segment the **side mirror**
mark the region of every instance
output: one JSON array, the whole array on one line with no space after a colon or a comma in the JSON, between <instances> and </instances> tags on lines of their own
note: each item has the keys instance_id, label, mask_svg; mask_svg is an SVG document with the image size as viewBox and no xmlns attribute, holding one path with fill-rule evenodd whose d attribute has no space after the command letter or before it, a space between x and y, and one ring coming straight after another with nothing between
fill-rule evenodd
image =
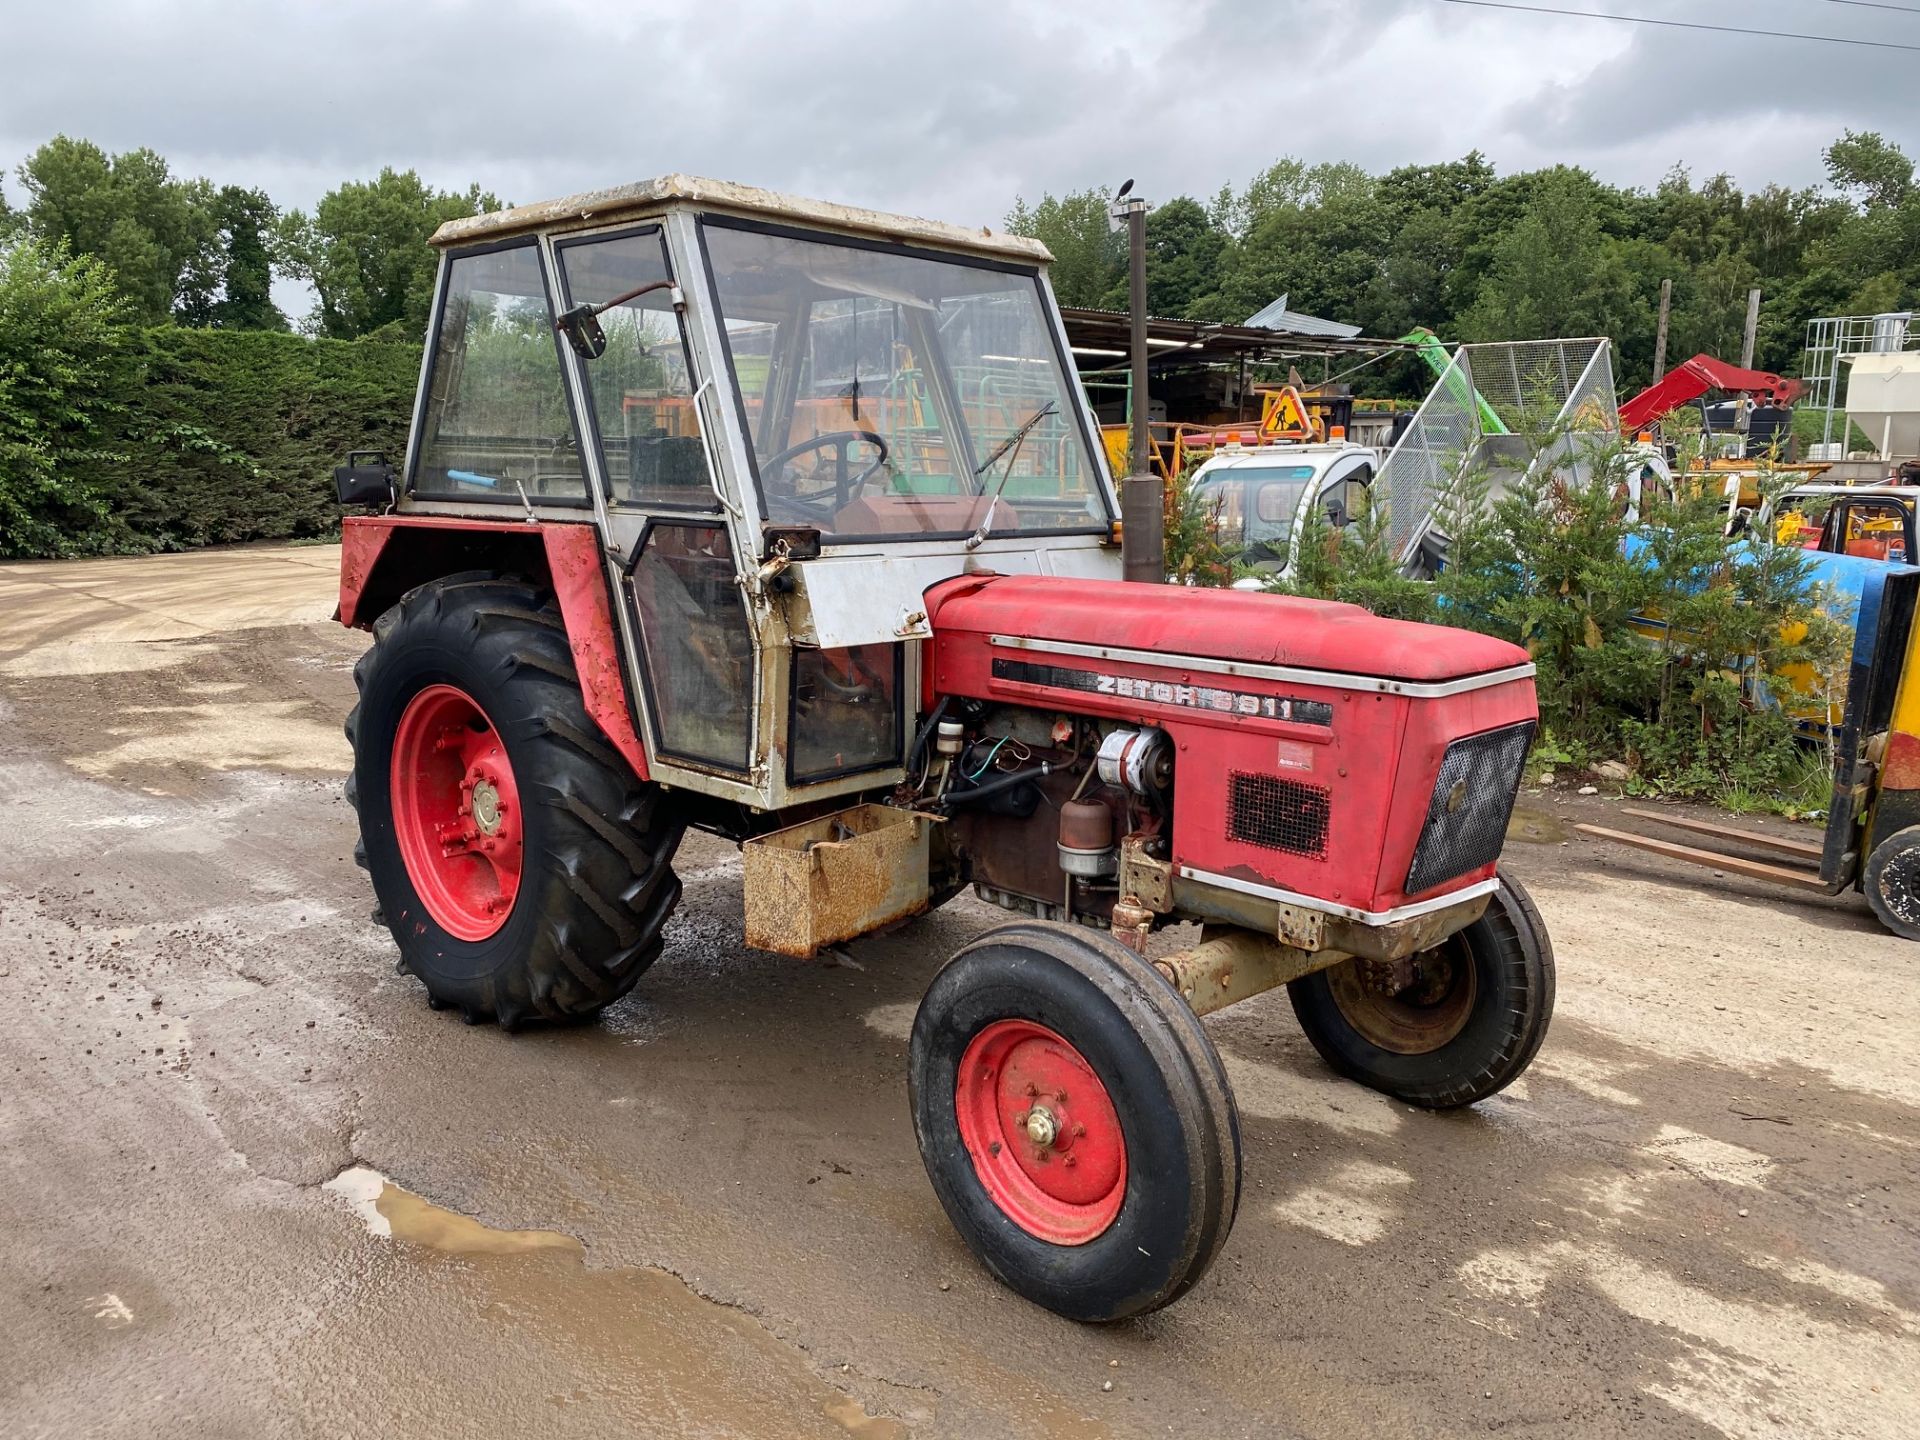
<instances>
[{"instance_id":1,"label":"side mirror","mask_svg":"<svg viewBox=\"0 0 1920 1440\"><path fill-rule=\"evenodd\" d=\"M1337 528L1344 526L1349 522L1344 503L1339 498L1328 498L1323 505L1324 510L1328 523Z\"/></svg>"},{"instance_id":2,"label":"side mirror","mask_svg":"<svg viewBox=\"0 0 1920 1440\"><path fill-rule=\"evenodd\" d=\"M575 352L584 359L595 360L605 353L608 343L606 335L597 318L598 308L590 304L581 304L563 313L556 322L556 328L562 332Z\"/></svg>"},{"instance_id":3,"label":"side mirror","mask_svg":"<svg viewBox=\"0 0 1920 1440\"><path fill-rule=\"evenodd\" d=\"M334 474L338 503L344 506L361 505L387 505L395 499L395 478L393 469L382 452L358 451L349 453L347 465L336 467Z\"/></svg>"}]
</instances>

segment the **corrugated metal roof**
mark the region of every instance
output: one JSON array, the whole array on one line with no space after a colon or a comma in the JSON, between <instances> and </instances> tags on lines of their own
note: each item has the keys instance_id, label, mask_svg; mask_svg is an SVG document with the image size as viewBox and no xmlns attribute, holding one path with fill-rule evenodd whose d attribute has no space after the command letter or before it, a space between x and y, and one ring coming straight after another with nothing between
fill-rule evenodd
<instances>
[{"instance_id":1,"label":"corrugated metal roof","mask_svg":"<svg viewBox=\"0 0 1920 1440\"><path fill-rule=\"evenodd\" d=\"M1340 338L1352 338L1361 334L1361 327L1324 319L1288 309L1289 295L1284 293L1244 321L1245 326L1295 334L1317 335Z\"/></svg>"}]
</instances>

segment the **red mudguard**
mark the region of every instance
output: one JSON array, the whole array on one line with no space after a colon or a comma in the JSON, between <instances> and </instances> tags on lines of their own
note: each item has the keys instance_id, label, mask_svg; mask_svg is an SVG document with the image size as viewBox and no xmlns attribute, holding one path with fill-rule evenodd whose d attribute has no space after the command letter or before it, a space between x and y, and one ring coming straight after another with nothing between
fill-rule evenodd
<instances>
[{"instance_id":1,"label":"red mudguard","mask_svg":"<svg viewBox=\"0 0 1920 1440\"><path fill-rule=\"evenodd\" d=\"M385 515L344 520L339 609L341 624L370 629L377 614L407 589L441 575L473 566L450 557L465 554L462 543L480 542L547 576L555 592L566 627L588 715L643 781L650 775L646 754L631 717L620 647L614 630L608 577L594 526L584 523L505 524L437 516Z\"/></svg>"}]
</instances>

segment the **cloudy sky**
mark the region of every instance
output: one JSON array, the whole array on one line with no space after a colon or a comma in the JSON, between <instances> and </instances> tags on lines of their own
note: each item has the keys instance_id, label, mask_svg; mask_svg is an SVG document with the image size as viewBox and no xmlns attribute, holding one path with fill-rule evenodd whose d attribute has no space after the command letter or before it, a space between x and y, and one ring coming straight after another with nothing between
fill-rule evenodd
<instances>
[{"instance_id":1,"label":"cloudy sky","mask_svg":"<svg viewBox=\"0 0 1920 1440\"><path fill-rule=\"evenodd\" d=\"M1423 0L1046 0L868 0L799 4L634 0L14 0L0 26L0 161L18 203L17 160L60 131L116 149L152 145L182 172L264 187L283 206L307 206L334 184L393 164L452 188L473 181L520 202L679 169L967 223L998 223L1014 195L1137 179L1153 200L1243 182L1278 154L1357 161L1371 168L1452 158L1479 147L1504 171L1567 160L1617 182L1651 184L1675 162L1749 183L1819 181L1821 148L1845 128L1878 129L1920 157L1919 52L1693 32ZM1920 0L1878 5L1830 0L1538 0L1549 6L1920 44Z\"/></svg>"}]
</instances>

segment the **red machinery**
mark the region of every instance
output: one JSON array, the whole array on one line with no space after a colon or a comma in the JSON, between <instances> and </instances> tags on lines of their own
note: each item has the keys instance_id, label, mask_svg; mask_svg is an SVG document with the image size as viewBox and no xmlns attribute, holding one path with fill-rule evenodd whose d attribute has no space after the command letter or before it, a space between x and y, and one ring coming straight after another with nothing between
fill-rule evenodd
<instances>
[{"instance_id":1,"label":"red machinery","mask_svg":"<svg viewBox=\"0 0 1920 1440\"><path fill-rule=\"evenodd\" d=\"M1714 389L1749 395L1759 403L1784 407L1791 405L1803 389L1803 382L1774 374L1730 365L1709 354L1697 354L1621 405L1620 419L1623 431L1638 431Z\"/></svg>"},{"instance_id":2,"label":"red machinery","mask_svg":"<svg viewBox=\"0 0 1920 1440\"><path fill-rule=\"evenodd\" d=\"M436 1006L506 1027L589 1018L622 998L660 954L679 891L671 860L689 825L741 842L744 937L755 948L805 958L940 906L966 888L1021 917L977 932L930 981L912 1027L907 1068L916 1138L936 1195L984 1264L1023 1295L1075 1319L1108 1320L1164 1306L1192 1287L1227 1240L1241 1188L1238 1120L1225 1068L1199 1016L1282 985L1313 1047L1338 1073L1409 1103L1440 1109L1479 1101L1520 1076L1541 1044L1553 1006L1553 954L1538 912L1496 862L1537 719L1526 652L1486 636L1377 618L1351 605L1121 581L1113 493L1034 243L671 176L645 185L450 222L409 458L337 471L341 501L387 511L345 522L339 619L372 632L349 719L360 851L400 958ZM626 399L638 385L679 405L674 426L636 422ZM1177 924L1200 927L1183 948L1155 938Z\"/></svg>"}]
</instances>

